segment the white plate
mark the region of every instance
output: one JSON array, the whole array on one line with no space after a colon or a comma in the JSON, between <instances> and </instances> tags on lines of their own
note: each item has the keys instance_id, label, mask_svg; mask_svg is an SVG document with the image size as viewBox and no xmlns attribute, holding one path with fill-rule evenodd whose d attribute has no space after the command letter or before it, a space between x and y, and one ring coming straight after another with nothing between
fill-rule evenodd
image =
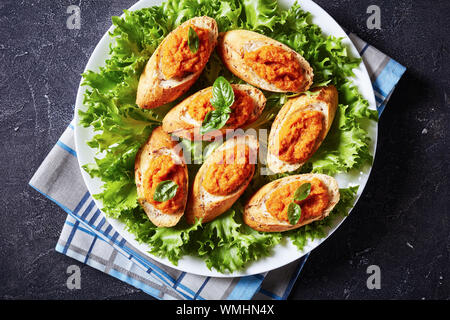
<instances>
[{"instance_id":1,"label":"white plate","mask_svg":"<svg viewBox=\"0 0 450 320\"><path fill-rule=\"evenodd\" d=\"M179 270L204 276L225 277L243 276L262 273L278 268L298 259L318 246L336 230L345 218L336 218L332 221L332 225L327 232L327 237L310 241L301 252L289 241L285 244L280 244L275 247L271 256L260 259L248 265L246 269L238 272L223 274L207 268L205 262L199 258L186 256L179 260L178 266L174 266L168 259L156 257L148 253L149 245L138 243L133 235L126 230L124 224L112 218L106 217L109 223L129 242L144 253L144 255L161 263ZM344 31L331 16L326 13L323 9L310 0L302 0L298 2L304 10L308 11L312 14L314 23L320 26L324 34L344 38L343 42L353 56L359 57L359 53ZM86 107L82 104L85 87L79 86L75 110L75 144L80 166L94 162L95 151L87 146L86 142L92 138L94 133L91 128L85 128L79 125L78 110L86 110ZM351 173L335 175L341 189L351 185L359 185L357 199L361 194L370 175L371 166L368 165L361 169ZM376 109L374 95L370 79L363 62L355 71L355 76L353 80L363 97L368 100L371 109ZM85 70L97 71L99 67L103 65L109 54L109 45L111 41L108 32L112 30L112 26L97 45L86 66ZM97 178L93 179L81 168L82 175L90 193L95 194L101 191L102 181ZM369 147L371 154L375 155L377 136L377 123L371 120L367 131L372 140ZM161 4L161 0L140 0L128 10L135 10ZM283 7L287 8L294 4L294 0L281 0L280 3ZM95 200L98 207L102 207L101 201Z\"/></svg>"}]
</instances>

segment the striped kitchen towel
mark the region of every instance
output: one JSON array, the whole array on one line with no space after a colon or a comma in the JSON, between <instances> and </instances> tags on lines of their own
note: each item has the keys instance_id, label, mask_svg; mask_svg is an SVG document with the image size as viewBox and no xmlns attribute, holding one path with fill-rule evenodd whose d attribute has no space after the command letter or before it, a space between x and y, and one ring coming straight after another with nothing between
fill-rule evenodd
<instances>
[{"instance_id":1,"label":"striped kitchen towel","mask_svg":"<svg viewBox=\"0 0 450 320\"><path fill-rule=\"evenodd\" d=\"M68 214L56 247L57 251L130 284L159 299L286 299L299 275L308 255L283 267L264 274L233 278L219 278L199 276L179 271L161 264L149 258L125 240L106 220L103 214L96 206L84 183L78 164L74 143L74 125L70 124L30 181L30 185L46 197L59 205ZM349 35L362 56L372 81L379 114L381 115L395 87L405 70L403 66L352 34Z\"/></svg>"}]
</instances>

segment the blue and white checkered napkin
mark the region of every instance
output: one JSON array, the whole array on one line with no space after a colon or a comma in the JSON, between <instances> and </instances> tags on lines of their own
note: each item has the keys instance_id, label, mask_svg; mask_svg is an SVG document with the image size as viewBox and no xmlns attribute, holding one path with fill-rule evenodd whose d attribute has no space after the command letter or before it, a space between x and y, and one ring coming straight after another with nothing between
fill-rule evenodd
<instances>
[{"instance_id":1,"label":"blue and white checkered napkin","mask_svg":"<svg viewBox=\"0 0 450 320\"><path fill-rule=\"evenodd\" d=\"M68 215L56 247L57 251L130 284L159 299L286 299L299 275L308 255L286 266L267 273L237 278L219 278L199 276L179 271L161 264L149 258L130 244L116 232L96 206L83 181L76 157L74 142L73 124L70 124L30 181L31 186L64 209ZM404 67L354 35L349 35L362 56L372 81L379 114L383 111L395 86L405 71Z\"/></svg>"}]
</instances>

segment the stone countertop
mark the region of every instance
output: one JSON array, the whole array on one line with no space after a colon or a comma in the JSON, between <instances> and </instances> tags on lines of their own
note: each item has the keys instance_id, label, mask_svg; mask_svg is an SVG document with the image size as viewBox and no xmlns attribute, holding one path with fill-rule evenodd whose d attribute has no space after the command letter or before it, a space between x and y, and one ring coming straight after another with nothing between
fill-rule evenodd
<instances>
[{"instance_id":1,"label":"stone countertop","mask_svg":"<svg viewBox=\"0 0 450 320\"><path fill-rule=\"evenodd\" d=\"M450 2L443 0L430 2L424 0L386 1L317 0L343 27L359 36L407 67L407 71L394 93L380 121L376 158L371 176L363 195L347 220L333 235L312 253L291 294L290 299L450 299L450 294L449 161L450 67L449 58ZM71 120L75 98L81 74L96 44L111 24L110 17L131 6L135 0L91 1L25 1L3 0L0 5L0 119L1 149L0 156L1 186L0 211L0 299L152 299L148 295L129 285L54 251L65 216L63 211L28 186L28 181ZM74 263L81 266L82 290L68 290L66 268ZM81 7L81 30L66 29L67 7L73 3ZM375 4L381 8L381 30L369 30L366 25L368 6ZM381 290L369 290L366 285L368 265L379 265L381 272Z\"/></svg>"}]
</instances>

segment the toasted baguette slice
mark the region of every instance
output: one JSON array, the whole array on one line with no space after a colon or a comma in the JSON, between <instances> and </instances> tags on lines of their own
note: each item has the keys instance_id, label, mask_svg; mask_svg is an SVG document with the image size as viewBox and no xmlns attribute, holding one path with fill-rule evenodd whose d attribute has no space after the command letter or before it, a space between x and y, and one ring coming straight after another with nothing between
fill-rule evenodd
<instances>
[{"instance_id":1,"label":"toasted baguette slice","mask_svg":"<svg viewBox=\"0 0 450 320\"><path fill-rule=\"evenodd\" d=\"M198 78L203 70L207 61L203 65L200 70L181 79L178 78L166 79L160 69L161 65L160 61L162 53L162 49L169 37L178 32L185 26L191 24L201 28L209 30L209 56L213 50L217 43L218 29L216 21L209 17L204 16L193 18L185 22L171 32L161 43L152 55L140 77L137 92L136 103L140 108L149 109L155 108L175 100L188 90Z\"/></svg>"},{"instance_id":2,"label":"toasted baguette slice","mask_svg":"<svg viewBox=\"0 0 450 320\"><path fill-rule=\"evenodd\" d=\"M212 153L203 164L197 174L189 194L189 202L186 211L186 220L193 225L196 219L202 219L202 223L208 222L214 219L229 209L245 190L252 179L255 169L255 165L253 165L251 174L243 181L241 183L237 190L230 194L222 196L223 195L214 195L205 190L202 183L206 175L207 170L210 165L217 162L221 159L221 155L224 150L231 149L236 145L246 144L249 147L251 154L257 155L258 149L258 141L254 136L246 135L235 137L229 139ZM256 164L256 159L249 159Z\"/></svg>"},{"instance_id":3,"label":"toasted baguette slice","mask_svg":"<svg viewBox=\"0 0 450 320\"><path fill-rule=\"evenodd\" d=\"M290 99L287 102L281 109L273 122L269 136L268 144L267 163L270 170L275 173L279 173L293 171L299 168L306 163L309 159L317 150L330 130L338 105L338 93L335 87L331 85L329 86L320 88L313 91L317 93L319 90L318 94L309 96L305 95ZM313 149L308 158L301 163L288 163L279 159L278 157L277 142L279 138L279 133L284 123L291 114L308 110L316 110L322 112L324 116L324 128L319 136Z\"/></svg>"},{"instance_id":4,"label":"toasted baguette slice","mask_svg":"<svg viewBox=\"0 0 450 320\"><path fill-rule=\"evenodd\" d=\"M247 65L244 59L244 53L254 51L263 46L268 45L278 47L294 54L300 65L304 71L305 80L299 88L292 92L300 92L307 91L313 83L313 70L307 61L298 53L289 47L275 40L255 32L244 30L233 30L224 33L219 36L218 52L228 69L234 74L243 80L251 84L264 90L275 92L288 92L285 90L281 89L259 76L251 67Z\"/></svg>"},{"instance_id":5,"label":"toasted baguette slice","mask_svg":"<svg viewBox=\"0 0 450 320\"><path fill-rule=\"evenodd\" d=\"M163 131L161 127L154 129L148 141L139 151L135 159L135 179L137 190L138 200L152 223L159 227L168 227L176 225L184 213L188 194L188 174L187 167L183 158L182 149L177 147L177 142L172 140L170 136ZM184 172L186 184L182 186L179 186L178 192L183 192L184 194L183 200L184 205L181 209L174 213L165 213L155 207L145 199L145 193L143 180L144 174L148 168L151 161L162 155L170 155L175 163L176 164L182 166Z\"/></svg>"},{"instance_id":6,"label":"toasted baguette slice","mask_svg":"<svg viewBox=\"0 0 450 320\"><path fill-rule=\"evenodd\" d=\"M339 202L340 196L338 184L335 179L327 175L321 174L303 174L290 176L276 180L264 186L254 194L245 206L243 218L245 223L252 228L258 231L269 232L281 232L299 228L314 221L323 219L327 217L337 203ZM327 186L330 199L329 203L321 215L307 220L301 221L295 225L292 225L288 222L278 219L270 214L268 211L265 203L276 189L286 184L296 181L311 181L314 177L320 180Z\"/></svg>"},{"instance_id":7,"label":"toasted baguette slice","mask_svg":"<svg viewBox=\"0 0 450 320\"><path fill-rule=\"evenodd\" d=\"M237 127L226 125L221 129L212 131L202 135L200 133L202 122L194 119L190 116L187 110L189 105L193 103L202 95L210 93L213 87L208 87L190 96L169 111L162 121L163 130L169 133L185 139L194 140L210 140L211 137L224 134L227 129L237 129ZM253 111L250 117L242 127L246 127L255 121L261 114L266 104L266 99L261 91L249 85L233 84L233 89L245 92L252 98L254 105Z\"/></svg>"}]
</instances>

